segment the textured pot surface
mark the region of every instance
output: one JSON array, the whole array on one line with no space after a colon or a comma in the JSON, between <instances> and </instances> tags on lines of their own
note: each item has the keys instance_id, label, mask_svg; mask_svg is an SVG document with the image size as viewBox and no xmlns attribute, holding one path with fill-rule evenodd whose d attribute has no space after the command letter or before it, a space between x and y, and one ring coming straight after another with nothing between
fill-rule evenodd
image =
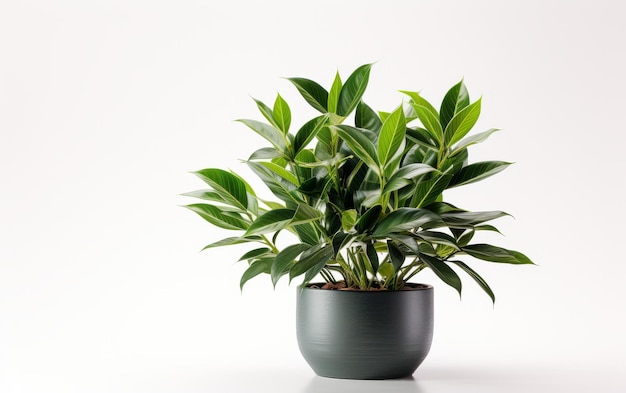
<instances>
[{"instance_id":1,"label":"textured pot surface","mask_svg":"<svg viewBox=\"0 0 626 393\"><path fill-rule=\"evenodd\" d=\"M433 287L420 284L423 288L412 290L390 291L361 291L331 290L311 288L297 288L297 338L301 353L316 374L327 377L357 379L385 379L406 377L412 375L428 354L431 345L433 333Z\"/></svg>"}]
</instances>

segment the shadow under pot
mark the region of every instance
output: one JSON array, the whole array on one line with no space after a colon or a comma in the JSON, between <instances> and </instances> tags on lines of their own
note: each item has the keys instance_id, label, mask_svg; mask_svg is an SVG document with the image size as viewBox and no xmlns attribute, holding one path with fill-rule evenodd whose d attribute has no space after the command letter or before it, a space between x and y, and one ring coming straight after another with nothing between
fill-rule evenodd
<instances>
[{"instance_id":1,"label":"shadow under pot","mask_svg":"<svg viewBox=\"0 0 626 393\"><path fill-rule=\"evenodd\" d=\"M299 287L297 291L297 337L299 348L304 358L318 376L351 379L391 379L411 376L426 357L431 345L433 333L433 286L421 284L407 284L406 289L395 291L370 291L321 289L314 286Z\"/></svg>"}]
</instances>

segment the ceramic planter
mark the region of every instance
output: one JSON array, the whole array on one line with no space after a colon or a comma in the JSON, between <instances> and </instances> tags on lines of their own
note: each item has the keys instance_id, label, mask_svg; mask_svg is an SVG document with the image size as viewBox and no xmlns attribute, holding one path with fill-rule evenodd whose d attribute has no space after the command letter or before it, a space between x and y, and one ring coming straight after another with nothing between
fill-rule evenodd
<instances>
[{"instance_id":1,"label":"ceramic planter","mask_svg":"<svg viewBox=\"0 0 626 393\"><path fill-rule=\"evenodd\" d=\"M356 379L386 379L406 377L412 375L428 354L431 345L433 332L433 286L418 284L416 289L395 291L363 291L318 289L309 287L297 288L297 338L301 353L316 374L326 377Z\"/></svg>"}]
</instances>

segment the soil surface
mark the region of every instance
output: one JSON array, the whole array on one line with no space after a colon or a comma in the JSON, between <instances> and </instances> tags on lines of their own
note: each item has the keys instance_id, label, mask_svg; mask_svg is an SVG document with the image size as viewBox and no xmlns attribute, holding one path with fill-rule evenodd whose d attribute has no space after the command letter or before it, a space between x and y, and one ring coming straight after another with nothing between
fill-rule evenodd
<instances>
[{"instance_id":1,"label":"soil surface","mask_svg":"<svg viewBox=\"0 0 626 393\"><path fill-rule=\"evenodd\" d=\"M336 290L359 291L366 291L355 286L347 287L345 282L341 281L336 283L315 283L307 285L308 288L317 289ZM421 289L428 288L428 286L421 284L409 283L405 283L404 286L399 290L417 290ZM368 291L387 291L387 288L381 288L377 286L374 286L368 289Z\"/></svg>"}]
</instances>

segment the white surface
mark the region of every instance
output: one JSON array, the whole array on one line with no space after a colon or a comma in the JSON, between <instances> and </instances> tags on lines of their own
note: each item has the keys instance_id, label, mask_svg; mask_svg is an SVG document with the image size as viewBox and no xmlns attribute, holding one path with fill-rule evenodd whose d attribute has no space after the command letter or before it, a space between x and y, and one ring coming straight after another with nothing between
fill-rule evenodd
<instances>
[{"instance_id":1,"label":"white surface","mask_svg":"<svg viewBox=\"0 0 626 393\"><path fill-rule=\"evenodd\" d=\"M406 391L411 392L624 391L626 268L622 253L625 192L623 186L625 132L622 117L626 102L624 5L613 1L441 1L349 2L319 1L300 4L292 1L172 2L126 1L2 1L0 11L0 392L139 392L228 391ZM271 102L278 91L291 103L296 124L312 114L283 76L304 76L330 85L336 67L345 76L359 64L376 61L365 100L379 110L393 109L402 99L397 89L415 89L437 103L449 87L463 76L474 99L483 95L483 113L476 129L504 128L472 153L471 160L503 159L517 163L499 176L447 195L462 206L474 210L504 209L517 218L497 222L507 237L493 240L506 247L525 251L539 267L482 265L478 268L496 291L496 307L467 279L462 301L427 272L418 280L436 285L436 331L432 351L413 381L359 383L315 378L297 352L294 334L294 290L281 283L274 292L266 278L251 281L241 296L237 285L244 266L233 263L246 248L196 252L205 244L226 236L178 206L190 202L177 195L203 186L187 172L205 167L228 167L247 175L239 160L261 145L261 140L232 119L259 116L249 95Z\"/></svg>"}]
</instances>

